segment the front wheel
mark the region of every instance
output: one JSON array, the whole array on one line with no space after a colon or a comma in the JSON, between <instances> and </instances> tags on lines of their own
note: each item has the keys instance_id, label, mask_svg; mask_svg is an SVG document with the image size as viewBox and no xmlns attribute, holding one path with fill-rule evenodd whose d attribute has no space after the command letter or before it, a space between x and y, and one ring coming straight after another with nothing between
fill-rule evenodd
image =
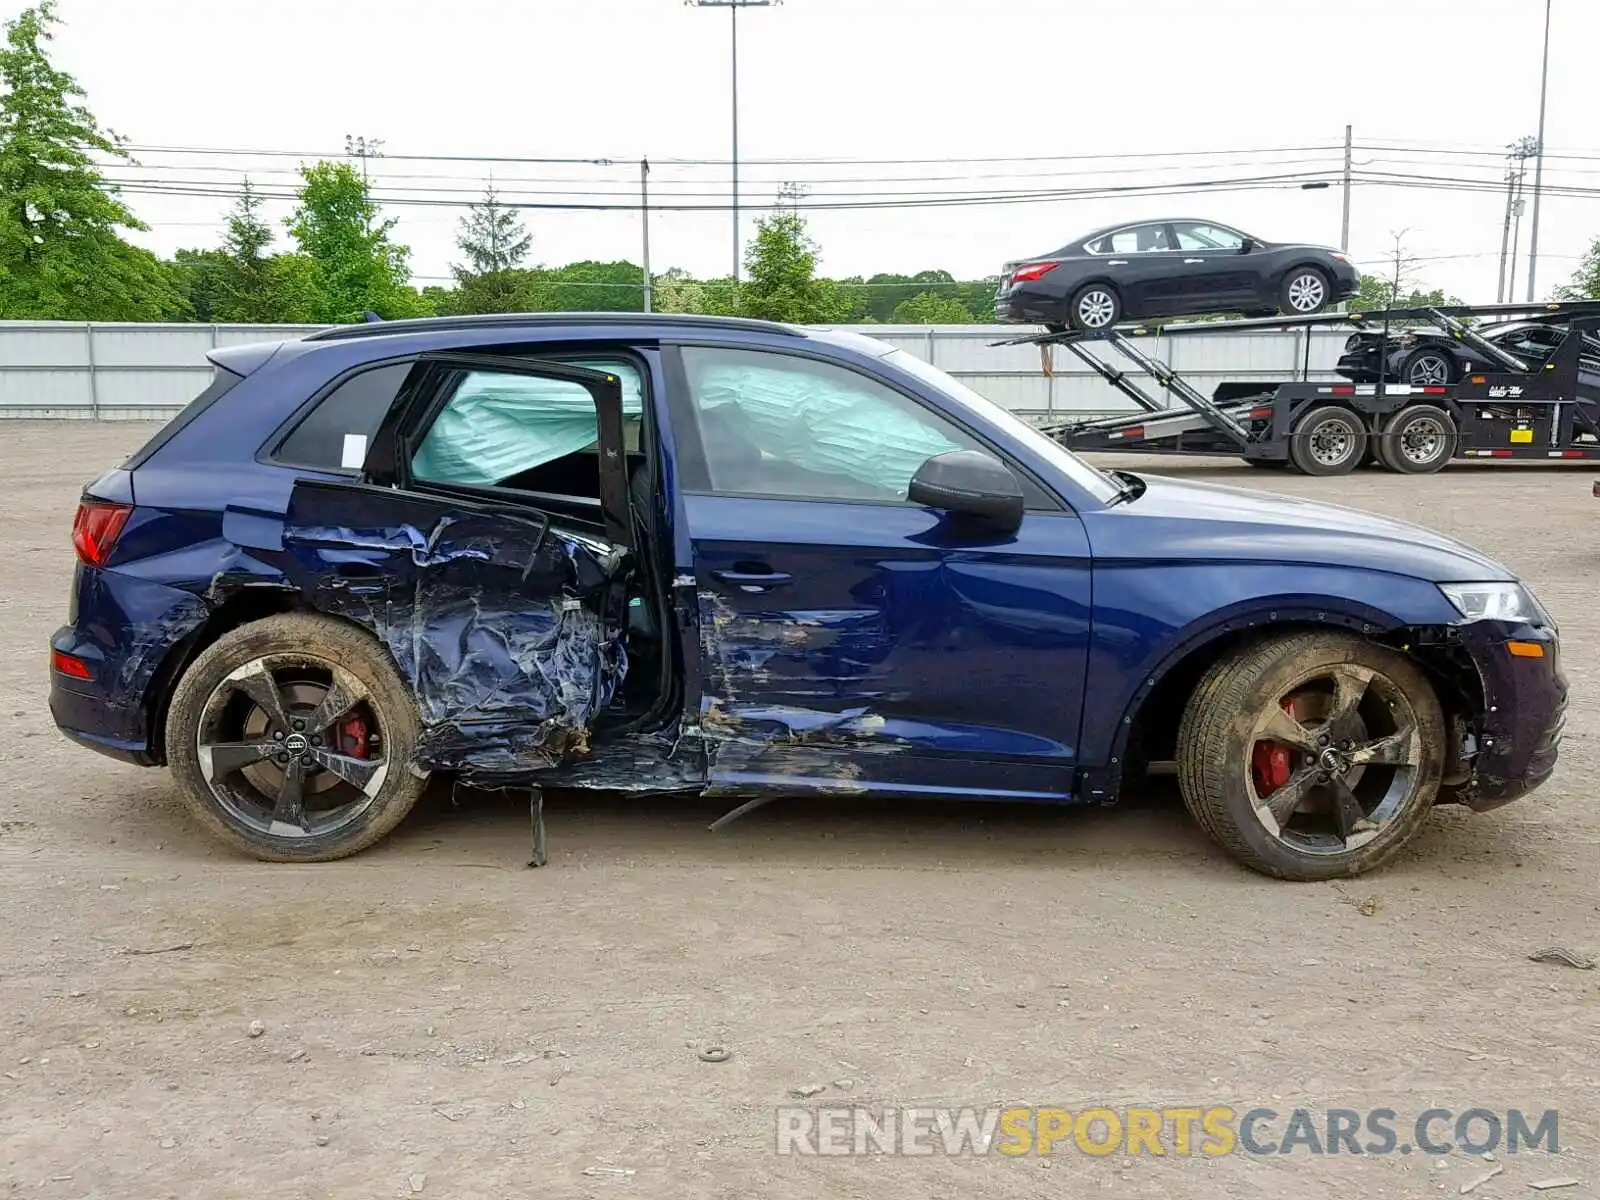
<instances>
[{"instance_id":1,"label":"front wheel","mask_svg":"<svg viewBox=\"0 0 1600 1200\"><path fill-rule=\"evenodd\" d=\"M1401 368L1401 376L1404 382L1412 386L1442 386L1450 383L1454 375L1454 363L1450 356L1436 349L1424 348L1411 353Z\"/></svg>"},{"instance_id":2,"label":"front wheel","mask_svg":"<svg viewBox=\"0 0 1600 1200\"><path fill-rule=\"evenodd\" d=\"M1308 315L1321 312L1329 302L1330 290L1327 278L1320 270L1312 267L1301 267L1291 271L1285 276L1280 291L1280 312L1290 315Z\"/></svg>"},{"instance_id":3,"label":"front wheel","mask_svg":"<svg viewBox=\"0 0 1600 1200\"><path fill-rule=\"evenodd\" d=\"M1241 862L1259 872L1291 880L1321 880L1360 874L1388 860L1413 836L1436 798L1443 769L1444 718L1432 685L1412 661L1387 647L1348 634L1317 631L1277 637L1245 648L1219 661L1203 676L1182 717L1178 738L1179 781L1186 807L1209 836Z\"/></svg>"},{"instance_id":4,"label":"front wheel","mask_svg":"<svg viewBox=\"0 0 1600 1200\"><path fill-rule=\"evenodd\" d=\"M1367 448L1367 432L1360 418L1350 410L1339 406L1330 405L1315 408L1303 415L1291 431L1289 452L1291 461L1298 470L1308 475L1327 476L1343 474L1353 470L1361 463Z\"/></svg>"},{"instance_id":5,"label":"front wheel","mask_svg":"<svg viewBox=\"0 0 1600 1200\"><path fill-rule=\"evenodd\" d=\"M1118 292L1109 284L1093 283L1084 286L1075 293L1070 303L1068 317L1073 329L1096 331L1113 327L1121 317L1122 307Z\"/></svg>"},{"instance_id":6,"label":"front wheel","mask_svg":"<svg viewBox=\"0 0 1600 1200\"><path fill-rule=\"evenodd\" d=\"M322 862L351 855L377 842L395 827L418 799L427 781L410 767L421 728L416 703L383 647L366 631L323 616L285 613L229 631L197 658L176 684L165 731L168 760L185 804L201 824L231 846L264 861Z\"/></svg>"}]
</instances>

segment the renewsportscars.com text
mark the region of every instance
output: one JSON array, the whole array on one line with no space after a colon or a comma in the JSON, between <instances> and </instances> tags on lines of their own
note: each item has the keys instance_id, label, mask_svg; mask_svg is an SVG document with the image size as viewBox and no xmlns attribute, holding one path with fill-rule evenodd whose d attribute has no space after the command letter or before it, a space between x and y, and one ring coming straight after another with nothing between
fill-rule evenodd
<instances>
[{"instance_id":1,"label":"renewsportscars.com text","mask_svg":"<svg viewBox=\"0 0 1600 1200\"><path fill-rule=\"evenodd\" d=\"M1094 1107L1076 1109L1016 1106L987 1108L830 1106L787 1106L776 1110L776 1151L785 1155L1043 1155L1072 1152L1093 1156L1341 1155L1539 1153L1559 1152L1559 1113L1555 1110L1427 1108L1408 1116L1392 1108L1237 1108L1232 1106Z\"/></svg>"}]
</instances>

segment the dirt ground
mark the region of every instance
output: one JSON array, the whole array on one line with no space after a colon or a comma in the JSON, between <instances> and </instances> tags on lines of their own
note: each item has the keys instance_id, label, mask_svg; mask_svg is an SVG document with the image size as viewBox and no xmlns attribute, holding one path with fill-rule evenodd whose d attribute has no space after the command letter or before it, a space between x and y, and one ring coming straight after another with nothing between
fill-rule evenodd
<instances>
[{"instance_id":1,"label":"dirt ground","mask_svg":"<svg viewBox=\"0 0 1600 1200\"><path fill-rule=\"evenodd\" d=\"M1586 471L1458 467L1419 481L1376 472L1319 481L1214 462L1127 459L1117 465L1308 495L1409 518L1478 543L1522 573L1561 622L1575 699L1557 777L1532 798L1487 816L1440 809L1395 866L1334 886L1276 883L1238 869L1192 827L1169 789L1098 811L800 801L776 804L711 835L717 805L558 795L550 803L551 868L529 872L526 814L503 799L429 800L387 843L355 860L313 867L259 865L222 850L182 817L166 773L122 766L75 747L55 732L46 707L45 640L65 615L72 560L67 533L79 484L148 436L145 426L5 423L0 436L0 715L0 1192L57 1197L228 1197L839 1196L1086 1195L1247 1197L1451 1195L1493 1166L1470 1156L1085 1157L794 1157L775 1154L775 1111L796 1088L826 1083L813 1105L1154 1105L1395 1108L1401 1131L1422 1108L1560 1109L1561 1154L1504 1155L1475 1197L1530 1196L1529 1182L1568 1174L1584 1182L1553 1196L1600 1196L1600 974L1526 959L1550 943L1600 952L1600 818L1595 801L1600 510ZM732 1050L728 1062L702 1063L696 1051L713 1043Z\"/></svg>"}]
</instances>

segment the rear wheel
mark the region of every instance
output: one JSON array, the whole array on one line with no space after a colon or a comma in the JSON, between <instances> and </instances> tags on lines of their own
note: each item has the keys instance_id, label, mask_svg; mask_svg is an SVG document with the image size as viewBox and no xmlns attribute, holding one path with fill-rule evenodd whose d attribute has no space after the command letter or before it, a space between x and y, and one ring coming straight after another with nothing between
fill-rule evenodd
<instances>
[{"instance_id":1,"label":"rear wheel","mask_svg":"<svg viewBox=\"0 0 1600 1200\"><path fill-rule=\"evenodd\" d=\"M1116 289L1109 284L1091 283L1079 289L1071 299L1068 315L1070 323L1074 329L1094 331L1110 328L1115 325L1122 315L1122 305Z\"/></svg>"},{"instance_id":2,"label":"rear wheel","mask_svg":"<svg viewBox=\"0 0 1600 1200\"><path fill-rule=\"evenodd\" d=\"M1437 796L1443 763L1444 721L1436 695L1423 673L1400 653L1352 635L1317 631L1276 638L1244 649L1217 663L1202 679L1185 710L1178 736L1179 783L1187 808L1210 837L1249 868L1282 878L1311 881L1359 874L1389 859L1415 832Z\"/></svg>"},{"instance_id":3,"label":"rear wheel","mask_svg":"<svg viewBox=\"0 0 1600 1200\"><path fill-rule=\"evenodd\" d=\"M1329 405L1315 408L1304 414L1291 432L1289 454L1294 466L1305 474L1323 476L1343 474L1352 470L1361 463L1366 451L1368 438L1366 428L1355 413L1346 408Z\"/></svg>"},{"instance_id":4,"label":"rear wheel","mask_svg":"<svg viewBox=\"0 0 1600 1200\"><path fill-rule=\"evenodd\" d=\"M349 856L377 842L395 827L421 795L426 779L410 768L420 728L416 704L383 648L370 634L344 623L316 615L287 613L229 631L195 660L174 689L167 722L166 753L184 802L201 824L233 847L265 861L323 861Z\"/></svg>"},{"instance_id":5,"label":"rear wheel","mask_svg":"<svg viewBox=\"0 0 1600 1200\"><path fill-rule=\"evenodd\" d=\"M1406 474L1432 473L1441 469L1455 453L1457 438L1457 427L1451 415L1443 409L1432 405L1417 405L1402 409L1387 420L1377 440L1377 453L1382 463L1393 471Z\"/></svg>"}]
</instances>

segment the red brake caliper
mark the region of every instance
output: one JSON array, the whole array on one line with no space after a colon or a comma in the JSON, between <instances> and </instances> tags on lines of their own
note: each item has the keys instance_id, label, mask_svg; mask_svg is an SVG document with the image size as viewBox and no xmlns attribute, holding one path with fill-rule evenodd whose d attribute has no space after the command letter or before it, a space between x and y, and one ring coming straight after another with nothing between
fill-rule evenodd
<instances>
[{"instance_id":1,"label":"red brake caliper","mask_svg":"<svg viewBox=\"0 0 1600 1200\"><path fill-rule=\"evenodd\" d=\"M1257 794L1263 798L1288 783L1292 770L1291 749L1279 743L1265 740L1255 743L1252 753L1252 766ZM1293 715L1293 702L1287 697L1282 703L1283 709Z\"/></svg>"},{"instance_id":2,"label":"red brake caliper","mask_svg":"<svg viewBox=\"0 0 1600 1200\"><path fill-rule=\"evenodd\" d=\"M364 759L369 758L369 731L363 719L359 716L352 715L338 724L339 741L341 752L355 758Z\"/></svg>"}]
</instances>

